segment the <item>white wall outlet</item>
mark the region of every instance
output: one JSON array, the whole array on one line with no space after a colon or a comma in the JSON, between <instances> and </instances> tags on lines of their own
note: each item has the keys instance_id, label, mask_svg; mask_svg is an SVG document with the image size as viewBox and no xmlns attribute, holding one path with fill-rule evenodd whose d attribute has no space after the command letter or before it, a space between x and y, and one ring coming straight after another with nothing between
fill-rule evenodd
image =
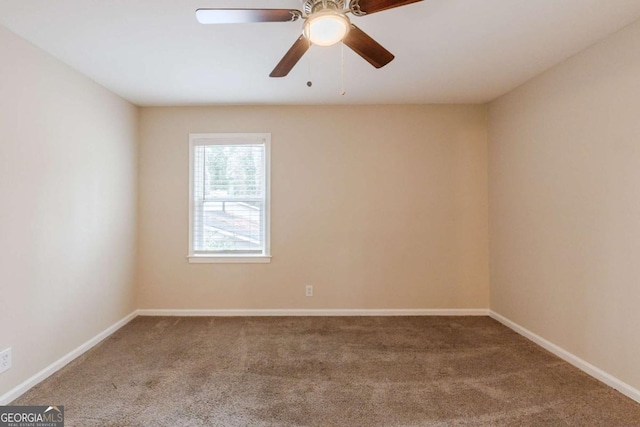
<instances>
[{"instance_id":1,"label":"white wall outlet","mask_svg":"<svg viewBox=\"0 0 640 427\"><path fill-rule=\"evenodd\" d=\"M305 289L305 293L306 297L313 297L313 286L311 285L306 285Z\"/></svg>"},{"instance_id":2,"label":"white wall outlet","mask_svg":"<svg viewBox=\"0 0 640 427\"><path fill-rule=\"evenodd\" d=\"M12 364L12 361L11 348L6 349L1 352L0 353L0 373L4 372L11 368Z\"/></svg>"}]
</instances>

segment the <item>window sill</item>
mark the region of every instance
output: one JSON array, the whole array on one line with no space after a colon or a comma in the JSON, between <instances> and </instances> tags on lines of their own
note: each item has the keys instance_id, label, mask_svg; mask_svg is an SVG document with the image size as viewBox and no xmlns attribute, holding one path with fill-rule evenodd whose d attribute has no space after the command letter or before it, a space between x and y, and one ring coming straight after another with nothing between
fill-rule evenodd
<instances>
[{"instance_id":1,"label":"window sill","mask_svg":"<svg viewBox=\"0 0 640 427\"><path fill-rule=\"evenodd\" d=\"M227 256L194 255L187 257L190 264L191 263L260 263L271 263L271 256L265 256L261 255L257 256L239 256L235 255Z\"/></svg>"}]
</instances>

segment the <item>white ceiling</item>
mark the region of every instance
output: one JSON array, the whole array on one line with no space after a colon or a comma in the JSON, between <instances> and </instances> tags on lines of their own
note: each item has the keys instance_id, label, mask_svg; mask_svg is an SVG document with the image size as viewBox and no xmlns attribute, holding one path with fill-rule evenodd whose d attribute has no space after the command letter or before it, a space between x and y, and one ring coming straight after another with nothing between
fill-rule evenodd
<instances>
[{"instance_id":1,"label":"white ceiling","mask_svg":"<svg viewBox=\"0 0 640 427\"><path fill-rule=\"evenodd\" d=\"M543 71L639 18L640 0L429 0L363 17L354 17L353 22L397 56L389 65L378 71L346 47L344 53L345 96L340 96L340 47L313 47L287 77L276 79L267 76L300 34L302 22L222 25L198 25L194 13L197 8L225 7L270 8L301 8L300 0L0 0L0 23L116 93L138 105L255 104L464 103L483 103L498 97ZM310 74L314 85L310 88L305 86Z\"/></svg>"}]
</instances>

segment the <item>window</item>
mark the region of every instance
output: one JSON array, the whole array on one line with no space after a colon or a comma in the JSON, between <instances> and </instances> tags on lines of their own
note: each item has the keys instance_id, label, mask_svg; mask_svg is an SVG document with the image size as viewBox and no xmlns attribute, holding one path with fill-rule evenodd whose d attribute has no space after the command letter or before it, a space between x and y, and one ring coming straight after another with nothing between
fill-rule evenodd
<instances>
[{"instance_id":1,"label":"window","mask_svg":"<svg viewBox=\"0 0 640 427\"><path fill-rule=\"evenodd\" d=\"M190 134L190 223L189 262L270 262L269 239L269 188L270 134Z\"/></svg>"}]
</instances>

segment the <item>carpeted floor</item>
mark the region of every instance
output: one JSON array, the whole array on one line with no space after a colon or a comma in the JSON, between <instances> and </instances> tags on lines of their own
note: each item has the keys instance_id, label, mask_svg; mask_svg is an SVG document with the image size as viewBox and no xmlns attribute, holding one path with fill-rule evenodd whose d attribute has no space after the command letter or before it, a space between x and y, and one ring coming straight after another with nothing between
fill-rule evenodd
<instances>
[{"instance_id":1,"label":"carpeted floor","mask_svg":"<svg viewBox=\"0 0 640 427\"><path fill-rule=\"evenodd\" d=\"M578 370L488 317L362 317L210 318L138 317L111 337L18 399L13 404L65 405L66 426L481 426L640 426L640 405Z\"/></svg>"}]
</instances>

